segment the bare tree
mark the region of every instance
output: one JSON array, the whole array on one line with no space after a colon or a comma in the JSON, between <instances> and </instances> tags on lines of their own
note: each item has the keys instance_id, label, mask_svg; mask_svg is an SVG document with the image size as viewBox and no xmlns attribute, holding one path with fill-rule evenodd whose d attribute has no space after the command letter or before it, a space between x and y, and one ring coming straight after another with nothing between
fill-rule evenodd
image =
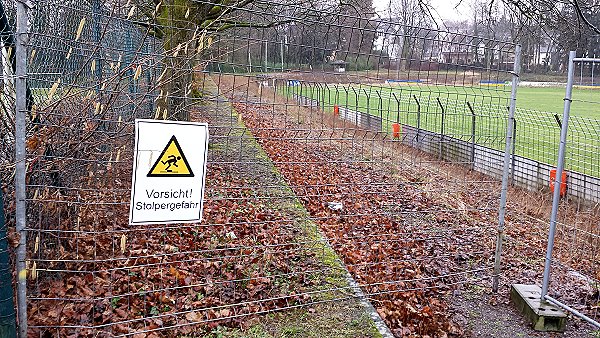
<instances>
[{"instance_id":1,"label":"bare tree","mask_svg":"<svg viewBox=\"0 0 600 338\"><path fill-rule=\"evenodd\" d=\"M254 0L228 0L206 1L180 0L133 0L127 15L134 18L138 24L146 29L147 33L161 40L165 54L162 73L156 85L160 92L157 102L157 118L173 118L179 120L189 120L189 114L186 108L188 98L193 89L193 69L199 59L211 46L215 34L233 28L247 27L260 28L274 27L290 21L289 19L276 16L266 17L257 15L253 17L242 11L251 7L255 9L257 13L267 13L266 8L278 7L285 6L284 2L273 2ZM310 7L310 1L303 3ZM300 4L301 0L297 0L294 4Z\"/></svg>"},{"instance_id":2,"label":"bare tree","mask_svg":"<svg viewBox=\"0 0 600 338\"><path fill-rule=\"evenodd\" d=\"M541 62L540 57L542 46L547 47L545 52L552 53L551 62L552 70L563 70L569 50L577 50L579 55L595 55L599 52L597 43L600 32L600 1L594 0L484 0L485 4L490 7L500 3L506 12L512 25L512 39L523 46L523 60L526 67Z\"/></svg>"},{"instance_id":3,"label":"bare tree","mask_svg":"<svg viewBox=\"0 0 600 338\"><path fill-rule=\"evenodd\" d=\"M422 28L430 27L433 21L431 13L429 12L430 4L429 0L391 0L389 9L390 21L398 23L394 28L393 41L390 42L392 49L391 54L396 57L397 70L406 70L411 58L419 57L414 54L421 54L417 51L423 50L423 46L419 46L417 41L425 41L421 39L417 39Z\"/></svg>"}]
</instances>

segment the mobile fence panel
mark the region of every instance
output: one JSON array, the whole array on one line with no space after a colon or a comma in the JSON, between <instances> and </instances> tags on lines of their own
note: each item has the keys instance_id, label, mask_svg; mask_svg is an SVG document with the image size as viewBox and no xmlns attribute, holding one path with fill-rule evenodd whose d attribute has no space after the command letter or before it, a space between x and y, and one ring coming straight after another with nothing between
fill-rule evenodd
<instances>
[{"instance_id":1,"label":"mobile fence panel","mask_svg":"<svg viewBox=\"0 0 600 338\"><path fill-rule=\"evenodd\" d=\"M592 107L593 111L600 107L598 96L585 91L595 87L594 71L600 60L592 58L578 58L573 50L569 55L568 74L563 115L560 121L561 132L556 171L553 177L553 195L541 296L543 300L558 306L589 322L600 329L600 315L597 304L599 299L598 284L599 273L598 258L599 253L598 246L600 235L597 218L598 214L596 203L588 203L597 199L599 189L595 184L599 175L597 162L599 121L578 116L585 107ZM566 194L569 189L574 189L576 193ZM580 174L586 171L593 177Z\"/></svg>"}]
</instances>

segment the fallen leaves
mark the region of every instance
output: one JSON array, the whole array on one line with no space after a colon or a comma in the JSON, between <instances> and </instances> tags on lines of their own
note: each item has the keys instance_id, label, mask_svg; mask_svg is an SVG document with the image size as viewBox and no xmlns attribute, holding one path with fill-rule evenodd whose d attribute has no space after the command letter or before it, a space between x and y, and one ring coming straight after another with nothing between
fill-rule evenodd
<instances>
[{"instance_id":1,"label":"fallen leaves","mask_svg":"<svg viewBox=\"0 0 600 338\"><path fill-rule=\"evenodd\" d=\"M192 335L202 335L203 330L220 325L239 326L255 313L311 302L311 297L306 293L322 283L319 277L306 277L304 271L319 271L324 269L314 253L297 243L299 231L292 215L287 214L286 199L265 201L250 187L270 185L271 174L267 166L258 163L256 171L241 171L235 164L209 163L203 224L130 228L127 224L129 195L131 154L124 151L119 154L121 161L99 169L94 161L84 165L84 177L73 177L73 185L84 188L67 190L59 194L44 190L39 193L38 200L46 200L51 195L62 203L46 203L47 211L45 221L48 227L60 234L60 238L53 238L42 232L36 252L38 275L29 308L29 323L34 334L86 337L134 333L141 337L156 337L156 330ZM227 157L227 153L219 154L213 151L213 156ZM271 193L280 195L284 192L271 189ZM122 144L113 144L115 148L122 149ZM143 334L135 333L141 330L149 331ZM42 331L39 326L49 327Z\"/></svg>"},{"instance_id":2,"label":"fallen leaves","mask_svg":"<svg viewBox=\"0 0 600 338\"><path fill-rule=\"evenodd\" d=\"M461 215L441 203L436 203L419 185L428 183L424 179L414 180L408 172L398 184L373 162L364 163L344 159L357 158L356 149L344 143L307 135L305 139L296 137L295 127L289 119L255 105L234 104L237 111L243 114L245 124L268 154L307 210L325 232L329 240L365 293L372 296L377 303L379 313L398 336L421 336L442 337L460 332L448 317L445 295L457 281L468 279L466 263L440 253L453 252L479 252L489 250L478 237L486 236L479 231L468 230L474 215ZM483 257L474 254L469 256L471 265L481 261ZM356 147L362 151L360 141L356 140ZM329 135L333 139L343 139L338 135ZM471 246L468 250L460 243L467 243ZM480 220L483 216L475 214L476 220ZM406 184L415 181L419 184Z\"/></svg>"}]
</instances>

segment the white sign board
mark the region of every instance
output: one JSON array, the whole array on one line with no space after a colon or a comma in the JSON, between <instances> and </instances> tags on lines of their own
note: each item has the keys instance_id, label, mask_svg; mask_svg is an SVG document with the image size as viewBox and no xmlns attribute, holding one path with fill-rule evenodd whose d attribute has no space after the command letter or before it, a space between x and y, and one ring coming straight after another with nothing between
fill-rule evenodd
<instances>
[{"instance_id":1,"label":"white sign board","mask_svg":"<svg viewBox=\"0 0 600 338\"><path fill-rule=\"evenodd\" d=\"M205 181L208 144L208 125L204 123L154 120L135 120L135 149L133 167L130 211L129 224L159 224L200 222L202 217L204 188Z\"/></svg>"}]
</instances>

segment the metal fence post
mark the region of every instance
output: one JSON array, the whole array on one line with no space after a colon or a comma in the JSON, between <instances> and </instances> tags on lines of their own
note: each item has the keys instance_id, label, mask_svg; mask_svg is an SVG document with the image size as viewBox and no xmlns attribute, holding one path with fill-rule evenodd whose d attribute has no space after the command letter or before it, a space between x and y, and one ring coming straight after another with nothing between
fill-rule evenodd
<instances>
[{"instance_id":1,"label":"metal fence post","mask_svg":"<svg viewBox=\"0 0 600 338\"><path fill-rule=\"evenodd\" d=\"M321 99L322 99L324 90L321 83L315 82L316 94L317 95L312 95L310 98L313 103L316 107L316 111L323 110L324 107L322 106Z\"/></svg>"},{"instance_id":2,"label":"metal fence post","mask_svg":"<svg viewBox=\"0 0 600 338\"><path fill-rule=\"evenodd\" d=\"M366 90L367 89L362 88L363 92L364 92L367 99L366 106L366 113L369 114L370 114L370 90L368 94ZM358 113L357 115L357 120L358 118ZM362 123L362 118L361 121Z\"/></svg>"},{"instance_id":3,"label":"metal fence post","mask_svg":"<svg viewBox=\"0 0 600 338\"><path fill-rule=\"evenodd\" d=\"M355 111L358 112L359 110L359 96L354 87L351 87L352 91L354 92L355 104ZM356 115L354 120L353 123L357 124L358 114L354 114Z\"/></svg>"},{"instance_id":4,"label":"metal fence post","mask_svg":"<svg viewBox=\"0 0 600 338\"><path fill-rule=\"evenodd\" d=\"M347 109L348 109L349 105L349 92L347 87L346 86L342 86L343 89L345 93L345 99L344 108Z\"/></svg>"},{"instance_id":5,"label":"metal fence post","mask_svg":"<svg viewBox=\"0 0 600 338\"><path fill-rule=\"evenodd\" d=\"M568 76L564 104L563 118L561 125L560 144L559 148L558 159L555 182L554 184L553 201L550 222L548 241L542 287L541 298L544 299L548 291L550 275L552 254L554 243L558 210L560 199L560 189L562 181L562 173L564 169L564 165L568 127L574 75L574 59L576 55L576 51L570 51L569 56Z\"/></svg>"},{"instance_id":6,"label":"metal fence post","mask_svg":"<svg viewBox=\"0 0 600 338\"><path fill-rule=\"evenodd\" d=\"M416 95L413 94L413 97L417 105L417 118L416 125L417 123L416 139L417 147L419 147L419 139L421 127L420 128L421 122L421 108L420 103L416 96Z\"/></svg>"},{"instance_id":7,"label":"metal fence post","mask_svg":"<svg viewBox=\"0 0 600 338\"><path fill-rule=\"evenodd\" d=\"M14 309L12 282L12 274L9 259L8 249L9 249L7 234L7 224L6 226L3 210L3 200L2 191L0 188L0 337L12 338L16 337L15 308Z\"/></svg>"},{"instance_id":8,"label":"metal fence post","mask_svg":"<svg viewBox=\"0 0 600 338\"><path fill-rule=\"evenodd\" d=\"M304 82L302 80L299 85L299 90L296 90L297 96L297 101L301 104L299 105L304 105L305 103L302 97L303 95ZM299 115L298 118L299 120Z\"/></svg>"},{"instance_id":9,"label":"metal fence post","mask_svg":"<svg viewBox=\"0 0 600 338\"><path fill-rule=\"evenodd\" d=\"M400 101L397 97L395 93L392 92L392 94L397 104L396 114L396 118L395 122L398 123L400 123Z\"/></svg>"},{"instance_id":10,"label":"metal fence post","mask_svg":"<svg viewBox=\"0 0 600 338\"><path fill-rule=\"evenodd\" d=\"M331 107L331 93L330 89L326 83L323 84L324 87L322 97L323 104L322 107L322 111L325 112L326 107L327 109Z\"/></svg>"},{"instance_id":11,"label":"metal fence post","mask_svg":"<svg viewBox=\"0 0 600 338\"><path fill-rule=\"evenodd\" d=\"M264 46L264 71L265 73L268 72L268 41L265 37Z\"/></svg>"},{"instance_id":12,"label":"metal fence post","mask_svg":"<svg viewBox=\"0 0 600 338\"><path fill-rule=\"evenodd\" d=\"M26 129L27 103L27 49L28 37L27 33L28 17L27 13L29 1L17 1L17 24L16 35L17 41L15 55L16 61L15 84L16 97L15 108L15 159L16 163L15 182L15 208L16 230L19 236L19 241L16 253L17 291L18 335L21 338L27 338L27 313L26 280L27 275L26 264L26 241L27 237L26 226Z\"/></svg>"},{"instance_id":13,"label":"metal fence post","mask_svg":"<svg viewBox=\"0 0 600 338\"><path fill-rule=\"evenodd\" d=\"M375 90L376 95L377 93L378 99L378 108L379 116L383 121L383 102L382 97L379 91Z\"/></svg>"},{"instance_id":14,"label":"metal fence post","mask_svg":"<svg viewBox=\"0 0 600 338\"><path fill-rule=\"evenodd\" d=\"M315 82L314 85L313 95L310 96L309 99L311 103L311 107L312 106L316 107L316 111L320 109L321 105L320 99L322 94L322 88L320 83Z\"/></svg>"},{"instance_id":15,"label":"metal fence post","mask_svg":"<svg viewBox=\"0 0 600 338\"><path fill-rule=\"evenodd\" d=\"M509 106L509 111L504 158L499 214L498 232L494 260L494 269L493 284L492 288L494 292L498 292L501 261L502 247L505 229L505 220L507 196L510 164L511 156L510 156L513 137L513 133L514 117L516 105L516 97L520 71L521 67L521 46L517 45L515 49L515 58L513 68L510 103Z\"/></svg>"},{"instance_id":16,"label":"metal fence post","mask_svg":"<svg viewBox=\"0 0 600 338\"><path fill-rule=\"evenodd\" d=\"M475 151L476 129L476 115L474 109L468 100L466 103L471 113L471 137L470 135L471 142L470 157L471 169L475 170Z\"/></svg>"},{"instance_id":17,"label":"metal fence post","mask_svg":"<svg viewBox=\"0 0 600 338\"><path fill-rule=\"evenodd\" d=\"M445 135L445 109L438 96L436 99L439 106L441 110L441 125L440 134L439 155L439 160L443 160L444 156L443 155L443 147Z\"/></svg>"}]
</instances>

